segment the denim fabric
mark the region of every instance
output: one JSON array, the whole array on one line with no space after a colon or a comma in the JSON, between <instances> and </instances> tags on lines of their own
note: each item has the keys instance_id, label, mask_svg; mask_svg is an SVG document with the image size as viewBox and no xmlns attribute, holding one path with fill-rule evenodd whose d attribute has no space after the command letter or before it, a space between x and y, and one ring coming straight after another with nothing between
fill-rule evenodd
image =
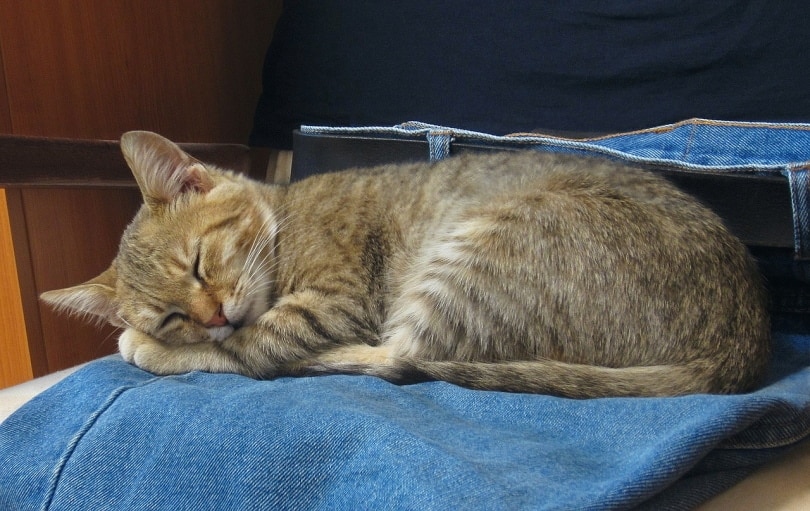
<instances>
[{"instance_id":1,"label":"denim fabric","mask_svg":"<svg viewBox=\"0 0 810 511\"><path fill-rule=\"evenodd\" d=\"M677 123L633 132L583 139L571 139L534 133L520 133L505 135L494 135L467 130L412 121L391 127L346 127L302 126L300 131L307 133L358 135L388 135L406 138L424 138L432 134L451 135L454 141L487 145L500 145L506 148L533 148L541 150L564 150L605 155L637 163L663 163L686 169L728 172L761 171L783 172L785 168L810 165L810 124L784 123L746 123L700 119L691 119Z\"/></svg>"},{"instance_id":2,"label":"denim fabric","mask_svg":"<svg viewBox=\"0 0 810 511\"><path fill-rule=\"evenodd\" d=\"M151 509L157 510L290 509L536 510L541 509L687 509L725 489L810 432L810 325L793 326L776 335L777 349L768 384L758 392L736 396L699 395L675 398L570 400L545 396L472 391L439 381L400 387L371 377L334 376L256 381L241 376L197 373L157 378L113 356L91 364L28 403L0 426L0 510Z\"/></svg>"},{"instance_id":3,"label":"denim fabric","mask_svg":"<svg viewBox=\"0 0 810 511\"><path fill-rule=\"evenodd\" d=\"M438 161L448 157L450 154L450 147L453 137L453 132L449 130L429 130L426 136L429 146L429 160L432 162Z\"/></svg>"},{"instance_id":4,"label":"denim fabric","mask_svg":"<svg viewBox=\"0 0 810 511\"><path fill-rule=\"evenodd\" d=\"M791 192L792 206L794 213L794 229L795 251L797 258L804 260L810 259L810 207L808 193L810 189L810 167L794 168L790 169L788 176Z\"/></svg>"}]
</instances>

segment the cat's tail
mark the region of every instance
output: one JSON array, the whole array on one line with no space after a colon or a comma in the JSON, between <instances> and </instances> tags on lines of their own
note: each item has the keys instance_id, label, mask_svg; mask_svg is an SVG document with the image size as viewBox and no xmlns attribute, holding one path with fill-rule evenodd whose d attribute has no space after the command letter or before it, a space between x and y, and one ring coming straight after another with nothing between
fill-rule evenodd
<instances>
[{"instance_id":1,"label":"cat's tail","mask_svg":"<svg viewBox=\"0 0 810 511\"><path fill-rule=\"evenodd\" d=\"M438 361L374 355L372 346L342 351L342 359L332 356L300 366L293 372L300 375L335 374L361 374L379 377L395 383L413 383L421 381L440 380L474 389L510 392L545 394L573 398L612 397L646 397L669 396L700 393L724 393L740 391L745 389L715 389L716 376L713 372L713 365L701 360L675 365L642 366L615 368L568 363L545 359L529 361L511 361L488 363L480 362Z\"/></svg>"}]
</instances>

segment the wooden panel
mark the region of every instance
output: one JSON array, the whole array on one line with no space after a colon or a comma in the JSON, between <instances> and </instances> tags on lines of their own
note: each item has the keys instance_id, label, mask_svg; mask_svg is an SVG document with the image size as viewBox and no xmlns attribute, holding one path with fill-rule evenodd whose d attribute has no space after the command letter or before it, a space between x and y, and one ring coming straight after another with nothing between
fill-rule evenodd
<instances>
[{"instance_id":1,"label":"wooden panel","mask_svg":"<svg viewBox=\"0 0 810 511\"><path fill-rule=\"evenodd\" d=\"M93 277L108 267L116 253L121 234L141 203L140 192L136 189L22 189L24 212L30 236L31 265L34 275L36 292L75 285ZM115 351L118 344L111 328L101 329L76 319L55 315L45 304L40 304L39 309L49 372L59 370Z\"/></svg>"},{"instance_id":2,"label":"wooden panel","mask_svg":"<svg viewBox=\"0 0 810 511\"><path fill-rule=\"evenodd\" d=\"M0 388L18 383L30 379L33 375L26 338L25 324L17 277L15 258L7 206L5 190L0 189L0 326L0 353Z\"/></svg>"},{"instance_id":3,"label":"wooden panel","mask_svg":"<svg viewBox=\"0 0 810 511\"><path fill-rule=\"evenodd\" d=\"M134 187L136 183L122 155L118 141L74 140L0 135L0 186L35 186L72 185L77 187L120 186ZM180 147L201 161L239 172L253 174L259 179L264 179L268 155L265 150L253 150L241 144L185 143Z\"/></svg>"},{"instance_id":4,"label":"wooden panel","mask_svg":"<svg viewBox=\"0 0 810 511\"><path fill-rule=\"evenodd\" d=\"M28 348L31 366L34 377L49 373L48 368L45 345L42 333L39 311L39 300L37 291L35 287L27 227L25 217L21 190L9 187L6 191L6 199L10 222L11 236L13 242L18 284L19 300L22 304L25 320L25 329L28 339Z\"/></svg>"},{"instance_id":5,"label":"wooden panel","mask_svg":"<svg viewBox=\"0 0 810 511\"><path fill-rule=\"evenodd\" d=\"M1 36L0 39L0 132L8 133L12 131L11 117L7 94L6 93L6 85L4 65L2 51Z\"/></svg>"},{"instance_id":6,"label":"wooden panel","mask_svg":"<svg viewBox=\"0 0 810 511\"><path fill-rule=\"evenodd\" d=\"M0 2L0 37L11 120L14 134L96 139L117 139L122 132L132 129L152 129L178 141L211 142L246 142L259 94L262 63L282 2L258 0L142 0L135 2L100 0L57 0L43 1L13 0Z\"/></svg>"}]
</instances>

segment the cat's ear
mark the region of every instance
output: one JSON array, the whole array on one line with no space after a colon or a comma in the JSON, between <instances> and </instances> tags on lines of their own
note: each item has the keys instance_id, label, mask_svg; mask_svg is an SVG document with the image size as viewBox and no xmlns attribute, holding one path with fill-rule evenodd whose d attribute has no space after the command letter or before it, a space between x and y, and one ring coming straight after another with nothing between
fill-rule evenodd
<instances>
[{"instance_id":1,"label":"cat's ear","mask_svg":"<svg viewBox=\"0 0 810 511\"><path fill-rule=\"evenodd\" d=\"M213 188L213 179L202 163L190 156L174 143L158 134L146 131L130 131L122 135L120 143L122 152L141 190L145 203L151 207L168 204L181 194L192 192L206 193Z\"/></svg>"},{"instance_id":2,"label":"cat's ear","mask_svg":"<svg viewBox=\"0 0 810 511\"><path fill-rule=\"evenodd\" d=\"M118 327L125 327L117 313L117 305L115 288L116 284L116 271L113 265L100 275L82 284L68 288L43 292L39 297L58 312L64 312L74 315L95 319L100 322L106 322Z\"/></svg>"}]
</instances>

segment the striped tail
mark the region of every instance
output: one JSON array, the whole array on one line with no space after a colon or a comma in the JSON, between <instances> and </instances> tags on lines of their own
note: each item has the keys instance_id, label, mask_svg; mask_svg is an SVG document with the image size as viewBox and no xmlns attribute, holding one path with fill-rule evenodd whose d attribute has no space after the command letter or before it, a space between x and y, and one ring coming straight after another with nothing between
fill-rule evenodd
<instances>
[{"instance_id":1,"label":"striped tail","mask_svg":"<svg viewBox=\"0 0 810 511\"><path fill-rule=\"evenodd\" d=\"M374 376L399 384L435 380L441 380L472 389L544 394L572 398L617 397L655 397L702 393L729 393L741 391L747 388L716 388L715 365L704 359L677 365L662 365L615 368L568 363L545 359L528 361L482 362L436 361L398 357L391 357L383 347L352 346L340 349L312 362L299 366L290 372L296 375L357 374Z\"/></svg>"}]
</instances>

